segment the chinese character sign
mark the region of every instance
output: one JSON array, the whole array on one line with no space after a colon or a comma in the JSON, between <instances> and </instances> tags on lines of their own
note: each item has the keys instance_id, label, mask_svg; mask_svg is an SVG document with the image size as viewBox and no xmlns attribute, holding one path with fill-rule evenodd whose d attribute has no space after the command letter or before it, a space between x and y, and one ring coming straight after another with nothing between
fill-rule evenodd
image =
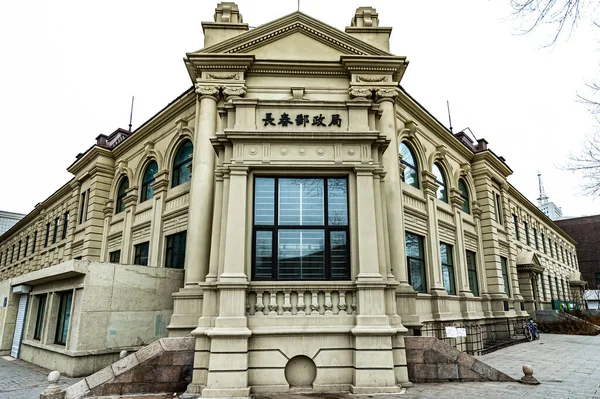
<instances>
[{"instance_id":1,"label":"chinese character sign","mask_svg":"<svg viewBox=\"0 0 600 399\"><path fill-rule=\"evenodd\" d=\"M342 123L341 114L324 115L320 112L318 115L298 114L294 116L284 112L278 116L271 113L266 113L264 118L262 120L264 127L271 126L279 126L283 127L298 126L305 127L309 126L320 127L328 127L332 126L340 128Z\"/></svg>"}]
</instances>

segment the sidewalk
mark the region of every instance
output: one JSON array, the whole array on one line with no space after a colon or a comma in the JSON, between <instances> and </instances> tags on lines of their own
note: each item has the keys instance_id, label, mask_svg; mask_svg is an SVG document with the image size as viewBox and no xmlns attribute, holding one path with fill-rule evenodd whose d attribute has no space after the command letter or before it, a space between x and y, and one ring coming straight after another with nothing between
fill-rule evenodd
<instances>
[{"instance_id":1,"label":"sidewalk","mask_svg":"<svg viewBox=\"0 0 600 399\"><path fill-rule=\"evenodd\" d=\"M534 386L517 383L475 382L463 383L417 384L400 395L379 395L361 396L328 394L296 395L254 395L258 399L309 399L313 398L342 399L354 398L397 399L432 398L526 398L530 399L543 398L595 398L600 399L600 335L595 337L542 334L541 340L509 347L477 358L517 379L523 377L522 364L530 364L534 370L534 375L542 384ZM19 360L8 361L0 357L0 399L37 399L47 385L46 377L49 371ZM61 386L69 386L80 379L60 379Z\"/></svg>"}]
</instances>

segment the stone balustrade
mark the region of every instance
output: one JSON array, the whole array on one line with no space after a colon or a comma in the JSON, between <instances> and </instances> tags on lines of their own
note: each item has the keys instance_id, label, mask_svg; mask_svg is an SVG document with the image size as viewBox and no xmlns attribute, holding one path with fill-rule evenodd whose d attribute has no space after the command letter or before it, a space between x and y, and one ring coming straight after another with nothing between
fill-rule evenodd
<instances>
[{"instance_id":1,"label":"stone balustrade","mask_svg":"<svg viewBox=\"0 0 600 399\"><path fill-rule=\"evenodd\" d=\"M275 283L254 283L248 289L246 305L247 316L310 316L351 315L356 314L357 303L356 288L351 284L346 283L342 284L331 283L315 285L311 284Z\"/></svg>"}]
</instances>

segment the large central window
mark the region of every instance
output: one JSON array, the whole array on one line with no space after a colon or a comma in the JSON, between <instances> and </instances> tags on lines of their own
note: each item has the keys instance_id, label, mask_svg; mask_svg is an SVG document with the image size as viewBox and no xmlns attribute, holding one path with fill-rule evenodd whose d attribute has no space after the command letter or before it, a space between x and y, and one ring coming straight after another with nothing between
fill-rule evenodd
<instances>
[{"instance_id":1,"label":"large central window","mask_svg":"<svg viewBox=\"0 0 600 399\"><path fill-rule=\"evenodd\" d=\"M347 178L296 178L256 177L254 187L253 260L253 280L345 280L350 279Z\"/></svg>"}]
</instances>

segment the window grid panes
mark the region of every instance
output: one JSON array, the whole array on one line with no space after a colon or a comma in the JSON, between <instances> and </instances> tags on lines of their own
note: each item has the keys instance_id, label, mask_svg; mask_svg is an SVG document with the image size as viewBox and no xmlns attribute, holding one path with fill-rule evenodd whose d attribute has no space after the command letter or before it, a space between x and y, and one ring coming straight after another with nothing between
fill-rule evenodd
<instances>
[{"instance_id":1,"label":"window grid panes","mask_svg":"<svg viewBox=\"0 0 600 399\"><path fill-rule=\"evenodd\" d=\"M539 245L537 229L535 227L533 230L535 246L536 250L539 250Z\"/></svg>"},{"instance_id":2,"label":"window grid panes","mask_svg":"<svg viewBox=\"0 0 600 399\"><path fill-rule=\"evenodd\" d=\"M524 222L524 228L526 243L528 245L530 245L530 239L529 234L528 223L526 222Z\"/></svg>"},{"instance_id":3,"label":"window grid panes","mask_svg":"<svg viewBox=\"0 0 600 399\"><path fill-rule=\"evenodd\" d=\"M466 250L466 258L468 274L469 287L474 296L480 296L479 291L477 278L476 261L476 253L471 251Z\"/></svg>"},{"instance_id":4,"label":"window grid panes","mask_svg":"<svg viewBox=\"0 0 600 399\"><path fill-rule=\"evenodd\" d=\"M448 199L446 183L446 178L439 165L437 163L433 165L433 172L436 177L435 181L438 185L437 194L437 198L442 201L448 203Z\"/></svg>"},{"instance_id":5,"label":"window grid panes","mask_svg":"<svg viewBox=\"0 0 600 399\"><path fill-rule=\"evenodd\" d=\"M54 229L52 242L53 244L57 242L58 238L58 234L59 228L60 219L58 216L54 221Z\"/></svg>"},{"instance_id":6,"label":"window grid panes","mask_svg":"<svg viewBox=\"0 0 600 399\"><path fill-rule=\"evenodd\" d=\"M186 231L178 233L166 237L166 246L165 267L167 268L184 269L185 260L186 238Z\"/></svg>"},{"instance_id":7,"label":"window grid panes","mask_svg":"<svg viewBox=\"0 0 600 399\"><path fill-rule=\"evenodd\" d=\"M444 287L448 293L454 295L456 294L455 285L454 270L453 261L452 246L444 243L440 243L440 250L442 269L442 278Z\"/></svg>"},{"instance_id":8,"label":"window grid panes","mask_svg":"<svg viewBox=\"0 0 600 399\"><path fill-rule=\"evenodd\" d=\"M466 185L463 179L459 179L458 186L460 193L461 198L462 196L463 202L462 207L462 211L468 214L470 214L470 203L468 190Z\"/></svg>"},{"instance_id":9,"label":"window grid panes","mask_svg":"<svg viewBox=\"0 0 600 399\"><path fill-rule=\"evenodd\" d=\"M127 177L124 177L120 183L118 189L116 202L115 213L119 213L125 210L125 206L124 199L126 195L129 188L129 181Z\"/></svg>"},{"instance_id":10,"label":"window grid panes","mask_svg":"<svg viewBox=\"0 0 600 399\"><path fill-rule=\"evenodd\" d=\"M62 239L64 239L67 237L68 229L69 216L69 212L66 212L64 215L64 219L62 233Z\"/></svg>"},{"instance_id":11,"label":"window grid panes","mask_svg":"<svg viewBox=\"0 0 600 399\"><path fill-rule=\"evenodd\" d=\"M415 156L412 150L403 142L401 142L399 151L402 157L402 161L401 161L404 166L404 172L402 176L402 181L416 188L419 188L418 169Z\"/></svg>"},{"instance_id":12,"label":"window grid panes","mask_svg":"<svg viewBox=\"0 0 600 399\"><path fill-rule=\"evenodd\" d=\"M296 178L256 177L254 182L253 269L253 280L345 280L350 278L348 220L347 178Z\"/></svg>"},{"instance_id":13,"label":"window grid panes","mask_svg":"<svg viewBox=\"0 0 600 399\"><path fill-rule=\"evenodd\" d=\"M33 339L40 340L41 338L43 326L45 319L45 313L47 294L42 295L38 296L38 307L36 317L36 321L35 325Z\"/></svg>"},{"instance_id":14,"label":"window grid panes","mask_svg":"<svg viewBox=\"0 0 600 399\"><path fill-rule=\"evenodd\" d=\"M141 187L141 191L140 202L143 202L152 198L153 198L154 193L152 185L155 181L155 176L158 171L158 167L156 161L151 161L146 168L144 173Z\"/></svg>"},{"instance_id":15,"label":"window grid panes","mask_svg":"<svg viewBox=\"0 0 600 399\"><path fill-rule=\"evenodd\" d=\"M57 319L55 340L55 344L66 345L71 315L71 308L73 293L72 291L60 293L59 308L58 319Z\"/></svg>"},{"instance_id":16,"label":"window grid panes","mask_svg":"<svg viewBox=\"0 0 600 399\"><path fill-rule=\"evenodd\" d=\"M510 286L509 282L508 265L507 259L504 257L500 257L502 276L503 277L504 291L506 295L510 297Z\"/></svg>"},{"instance_id":17,"label":"window grid panes","mask_svg":"<svg viewBox=\"0 0 600 399\"><path fill-rule=\"evenodd\" d=\"M520 237L519 230L518 220L517 216L513 214L513 219L514 229L515 239L518 241L520 241Z\"/></svg>"},{"instance_id":18,"label":"window grid panes","mask_svg":"<svg viewBox=\"0 0 600 399\"><path fill-rule=\"evenodd\" d=\"M495 195L496 215L496 220L499 224L503 225L502 212L501 199L500 195L496 193Z\"/></svg>"},{"instance_id":19,"label":"window grid panes","mask_svg":"<svg viewBox=\"0 0 600 399\"><path fill-rule=\"evenodd\" d=\"M425 263L423 245L423 237L410 233L406 233L405 238L408 270L409 274L409 283L416 292L426 292L427 289L426 284Z\"/></svg>"},{"instance_id":20,"label":"window grid panes","mask_svg":"<svg viewBox=\"0 0 600 399\"><path fill-rule=\"evenodd\" d=\"M143 242L145 243L141 243L134 246L134 264L136 265L147 266L148 264L149 242Z\"/></svg>"},{"instance_id":21,"label":"window grid panes","mask_svg":"<svg viewBox=\"0 0 600 399\"><path fill-rule=\"evenodd\" d=\"M109 262L112 263L120 263L121 252L120 250L116 250L109 253Z\"/></svg>"},{"instance_id":22,"label":"window grid panes","mask_svg":"<svg viewBox=\"0 0 600 399\"><path fill-rule=\"evenodd\" d=\"M193 151L193 143L189 140L187 140L182 143L178 149L174 159L173 170L172 183L172 187L175 187L188 181L190 181L191 177L191 173L188 166L190 165L192 161L191 157L190 157Z\"/></svg>"}]
</instances>

